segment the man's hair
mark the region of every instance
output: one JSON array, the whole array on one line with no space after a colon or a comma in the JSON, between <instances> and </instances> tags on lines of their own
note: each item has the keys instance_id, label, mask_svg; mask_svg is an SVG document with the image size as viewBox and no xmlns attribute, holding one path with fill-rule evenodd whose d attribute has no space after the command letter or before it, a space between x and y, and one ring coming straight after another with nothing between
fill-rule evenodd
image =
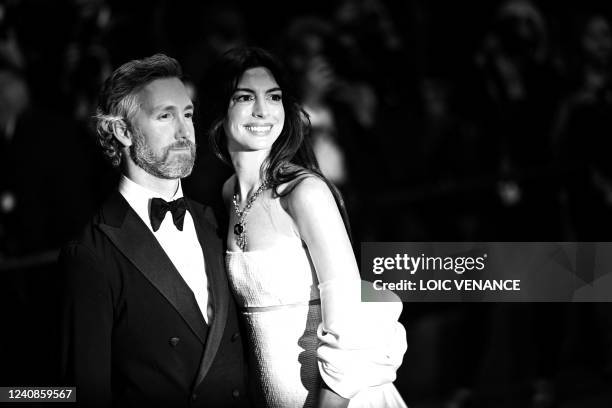
<instances>
[{"instance_id":1,"label":"man's hair","mask_svg":"<svg viewBox=\"0 0 612 408\"><path fill-rule=\"evenodd\" d=\"M156 54L147 58L129 61L116 69L104 83L99 94L98 105L95 117L97 138L105 156L114 167L119 167L122 158L121 146L115 135L115 128L119 127L131 132L131 122L139 108L136 97L138 92L149 83L157 79L175 77L182 79L183 74L180 64L174 59L163 54Z\"/></svg>"}]
</instances>

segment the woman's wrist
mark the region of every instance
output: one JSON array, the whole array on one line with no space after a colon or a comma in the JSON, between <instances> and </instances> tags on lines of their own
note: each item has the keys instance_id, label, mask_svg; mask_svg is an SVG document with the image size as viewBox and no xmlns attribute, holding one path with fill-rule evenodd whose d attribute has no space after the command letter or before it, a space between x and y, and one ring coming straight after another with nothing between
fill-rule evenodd
<instances>
[{"instance_id":1,"label":"woman's wrist","mask_svg":"<svg viewBox=\"0 0 612 408\"><path fill-rule=\"evenodd\" d=\"M344 408L348 407L350 400L342 397L333 391L327 386L323 386L320 391L318 408Z\"/></svg>"}]
</instances>

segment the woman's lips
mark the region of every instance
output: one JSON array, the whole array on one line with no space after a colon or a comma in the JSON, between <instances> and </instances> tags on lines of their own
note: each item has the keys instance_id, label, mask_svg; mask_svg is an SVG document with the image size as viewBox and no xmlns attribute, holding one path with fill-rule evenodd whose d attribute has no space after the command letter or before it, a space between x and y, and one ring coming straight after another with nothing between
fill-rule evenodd
<instances>
[{"instance_id":1,"label":"woman's lips","mask_svg":"<svg viewBox=\"0 0 612 408\"><path fill-rule=\"evenodd\" d=\"M246 124L248 125L244 125L244 128L251 133L258 134L266 134L270 132L273 126L272 124L263 124L259 125L251 124Z\"/></svg>"}]
</instances>

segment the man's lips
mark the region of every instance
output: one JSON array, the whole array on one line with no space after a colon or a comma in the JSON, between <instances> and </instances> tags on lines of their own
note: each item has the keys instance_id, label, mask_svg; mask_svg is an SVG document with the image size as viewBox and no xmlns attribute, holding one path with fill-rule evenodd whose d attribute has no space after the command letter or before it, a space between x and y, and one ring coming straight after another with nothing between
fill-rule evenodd
<instances>
[{"instance_id":1,"label":"man's lips","mask_svg":"<svg viewBox=\"0 0 612 408\"><path fill-rule=\"evenodd\" d=\"M178 142L171 145L168 149L171 150L191 150L195 147L193 143L192 143L188 141L184 142Z\"/></svg>"}]
</instances>

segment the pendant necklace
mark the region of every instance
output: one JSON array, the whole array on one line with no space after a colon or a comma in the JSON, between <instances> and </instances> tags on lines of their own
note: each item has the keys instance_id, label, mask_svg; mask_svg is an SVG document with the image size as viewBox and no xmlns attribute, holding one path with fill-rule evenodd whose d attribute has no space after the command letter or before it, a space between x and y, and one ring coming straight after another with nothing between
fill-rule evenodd
<instances>
[{"instance_id":1,"label":"pendant necklace","mask_svg":"<svg viewBox=\"0 0 612 408\"><path fill-rule=\"evenodd\" d=\"M268 182L264 181L253 194L249 197L243 210L239 210L239 194L235 193L233 197L233 202L234 210L238 220L233 229L234 234L236 237L236 242L239 248L244 252L247 246L246 225L246 218L253 204L260 194L268 188Z\"/></svg>"}]
</instances>

